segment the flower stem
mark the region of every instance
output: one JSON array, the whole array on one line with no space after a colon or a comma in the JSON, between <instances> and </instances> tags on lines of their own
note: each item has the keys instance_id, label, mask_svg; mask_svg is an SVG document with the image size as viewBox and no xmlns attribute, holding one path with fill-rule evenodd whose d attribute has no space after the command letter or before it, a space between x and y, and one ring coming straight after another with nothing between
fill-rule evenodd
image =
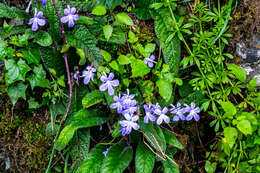
<instances>
[{"instance_id":1,"label":"flower stem","mask_svg":"<svg viewBox=\"0 0 260 173\"><path fill-rule=\"evenodd\" d=\"M66 119L69 113L71 107L72 101L72 86L71 82L70 73L68 62L67 54L68 53L64 52L64 58L65 64L67 75L69 87L69 102L67 107L66 112L59 125L58 130L56 134L52 148L52 151L50 157L49 163L47 168L45 172L45 173L49 173L50 171L52 160L55 152L55 148L57 140L58 137L61 129L61 127L63 123ZM66 40L65 33L63 25L61 21L61 17L58 11L57 6L55 0L52 0L52 3L54 7L58 18L62 33L63 45L67 44L66 43Z\"/></svg>"}]
</instances>

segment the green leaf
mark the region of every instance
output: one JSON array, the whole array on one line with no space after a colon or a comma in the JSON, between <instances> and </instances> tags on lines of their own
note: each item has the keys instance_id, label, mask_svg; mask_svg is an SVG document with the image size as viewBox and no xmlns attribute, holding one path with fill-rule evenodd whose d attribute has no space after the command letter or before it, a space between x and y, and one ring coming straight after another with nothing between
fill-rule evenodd
<instances>
[{"instance_id":1,"label":"green leaf","mask_svg":"<svg viewBox=\"0 0 260 173\"><path fill-rule=\"evenodd\" d=\"M236 77L236 78L242 82L246 82L246 71L240 68L238 65L234 64L230 64L226 63L228 69L232 71L230 72L233 73Z\"/></svg>"},{"instance_id":2,"label":"green leaf","mask_svg":"<svg viewBox=\"0 0 260 173\"><path fill-rule=\"evenodd\" d=\"M144 124L145 123L140 123L140 127L144 134L144 136L154 149L159 153L161 152L159 151L165 151L166 149L166 141L163 133L160 127L156 126L153 126L152 123Z\"/></svg>"},{"instance_id":3,"label":"green leaf","mask_svg":"<svg viewBox=\"0 0 260 173\"><path fill-rule=\"evenodd\" d=\"M133 151L132 147L128 146L127 146L124 144L118 144L116 145L111 147L104 160L101 169L101 173L123 173L123 172L127 167L131 161L133 156Z\"/></svg>"},{"instance_id":4,"label":"green leaf","mask_svg":"<svg viewBox=\"0 0 260 173\"><path fill-rule=\"evenodd\" d=\"M0 4L0 18L18 19L29 19L29 15L27 13L26 14L24 10L19 9L15 7L9 7L8 5L1 3Z\"/></svg>"},{"instance_id":5,"label":"green leaf","mask_svg":"<svg viewBox=\"0 0 260 173\"><path fill-rule=\"evenodd\" d=\"M76 22L82 24L89 25L93 24L93 19L89 17L80 15L79 18L80 19Z\"/></svg>"},{"instance_id":6,"label":"green leaf","mask_svg":"<svg viewBox=\"0 0 260 173\"><path fill-rule=\"evenodd\" d=\"M92 14L97 15L105 15L106 13L106 8L104 6L100 5L97 6L93 9Z\"/></svg>"},{"instance_id":7,"label":"green leaf","mask_svg":"<svg viewBox=\"0 0 260 173\"><path fill-rule=\"evenodd\" d=\"M231 102L227 101L229 102L220 102L221 105L225 112L225 115L223 115L229 118L232 119L234 115L235 115L237 111L236 112L236 108Z\"/></svg>"},{"instance_id":8,"label":"green leaf","mask_svg":"<svg viewBox=\"0 0 260 173\"><path fill-rule=\"evenodd\" d=\"M129 29L128 36L128 42L130 43L134 43L138 41L138 37L136 37L134 33L130 30Z\"/></svg>"},{"instance_id":9,"label":"green leaf","mask_svg":"<svg viewBox=\"0 0 260 173\"><path fill-rule=\"evenodd\" d=\"M52 39L51 35L47 32L40 30L42 31L38 31L35 37L34 41L40 45L41 46L42 46L46 47L51 45L52 43Z\"/></svg>"},{"instance_id":10,"label":"green leaf","mask_svg":"<svg viewBox=\"0 0 260 173\"><path fill-rule=\"evenodd\" d=\"M255 87L257 80L257 78L253 78L247 85L248 90L251 91L255 91L256 87Z\"/></svg>"},{"instance_id":11,"label":"green leaf","mask_svg":"<svg viewBox=\"0 0 260 173\"><path fill-rule=\"evenodd\" d=\"M135 60L131 62L132 76L130 77L142 77L150 72L150 69L142 60L136 59Z\"/></svg>"},{"instance_id":12,"label":"green leaf","mask_svg":"<svg viewBox=\"0 0 260 173\"><path fill-rule=\"evenodd\" d=\"M75 132L78 128L79 127L76 127L71 124L72 125L68 125L62 129L62 130L57 141L56 149L59 150L60 150L64 149L69 142L72 138Z\"/></svg>"},{"instance_id":13,"label":"green leaf","mask_svg":"<svg viewBox=\"0 0 260 173\"><path fill-rule=\"evenodd\" d=\"M115 61L117 60L113 60L110 64L109 62L109 66L113 69L119 72L120 70L119 71L119 66L117 62Z\"/></svg>"},{"instance_id":14,"label":"green leaf","mask_svg":"<svg viewBox=\"0 0 260 173\"><path fill-rule=\"evenodd\" d=\"M224 128L224 136L226 140L226 141L230 148L232 148L236 141L236 139L238 135L236 128L231 127L228 127Z\"/></svg>"},{"instance_id":15,"label":"green leaf","mask_svg":"<svg viewBox=\"0 0 260 173\"><path fill-rule=\"evenodd\" d=\"M7 84L11 84L19 80L25 81L25 76L28 71L30 71L31 68L28 66L24 60L20 59L16 65L16 63L14 59L7 59L9 60L5 60L5 66L7 71L8 71L5 75L7 83Z\"/></svg>"},{"instance_id":16,"label":"green leaf","mask_svg":"<svg viewBox=\"0 0 260 173\"><path fill-rule=\"evenodd\" d=\"M15 51L11 48L9 46L8 48L6 41L3 41L1 38L0 40L0 60L3 60L7 55L7 57L11 57L13 52Z\"/></svg>"},{"instance_id":17,"label":"green leaf","mask_svg":"<svg viewBox=\"0 0 260 173\"><path fill-rule=\"evenodd\" d=\"M103 113L97 109L88 110L82 109L74 114L70 120L69 125L68 125L62 130L60 135L57 141L56 149L59 150L60 150L64 149L69 142L73 136L76 130L82 128L90 127L100 125L106 122L107 118Z\"/></svg>"},{"instance_id":18,"label":"green leaf","mask_svg":"<svg viewBox=\"0 0 260 173\"><path fill-rule=\"evenodd\" d=\"M37 101L36 102L34 98L30 98L29 102L28 100L29 108L30 109L36 109L40 107L40 105Z\"/></svg>"},{"instance_id":19,"label":"green leaf","mask_svg":"<svg viewBox=\"0 0 260 173\"><path fill-rule=\"evenodd\" d=\"M132 47L139 52L143 57L148 58L149 58L150 55L140 43L137 44Z\"/></svg>"},{"instance_id":20,"label":"green leaf","mask_svg":"<svg viewBox=\"0 0 260 173\"><path fill-rule=\"evenodd\" d=\"M69 50L70 46L68 44L64 44L62 47L61 51L59 52L63 53L67 52Z\"/></svg>"},{"instance_id":21,"label":"green leaf","mask_svg":"<svg viewBox=\"0 0 260 173\"><path fill-rule=\"evenodd\" d=\"M207 173L214 173L216 169L217 163L216 162L212 163L211 162L207 160L205 165L205 169Z\"/></svg>"},{"instance_id":22,"label":"green leaf","mask_svg":"<svg viewBox=\"0 0 260 173\"><path fill-rule=\"evenodd\" d=\"M151 53L153 53L155 49L155 46L157 45L150 43L149 43L145 45L145 51L150 54Z\"/></svg>"},{"instance_id":23,"label":"green leaf","mask_svg":"<svg viewBox=\"0 0 260 173\"><path fill-rule=\"evenodd\" d=\"M111 25L105 25L103 28L104 35L107 41L108 40L110 40L108 39L112 36L113 28Z\"/></svg>"},{"instance_id":24,"label":"green leaf","mask_svg":"<svg viewBox=\"0 0 260 173\"><path fill-rule=\"evenodd\" d=\"M177 73L178 71L180 55L180 41L176 36L168 43L166 43L167 38L170 36L172 28L172 25L171 25L173 22L169 12L168 9L164 9L162 10L160 9L155 19L155 31L156 35L159 39L162 47L163 56L165 63L170 65L171 71L172 72Z\"/></svg>"},{"instance_id":25,"label":"green leaf","mask_svg":"<svg viewBox=\"0 0 260 173\"><path fill-rule=\"evenodd\" d=\"M78 48L82 48L84 51L86 56L90 62L93 62L95 67L98 68L99 65L103 62L103 58L100 50L97 46L96 48L97 41L95 37L91 34L87 28L81 25L76 25L73 30L72 32L68 32L66 36L67 36L67 44Z\"/></svg>"},{"instance_id":26,"label":"green leaf","mask_svg":"<svg viewBox=\"0 0 260 173\"><path fill-rule=\"evenodd\" d=\"M17 84L18 85L8 87L7 92L10 98L13 105L15 105L16 101L17 103L18 98L21 98L26 99L25 90L26 92L27 85L22 84L24 83L21 83Z\"/></svg>"},{"instance_id":27,"label":"green leaf","mask_svg":"<svg viewBox=\"0 0 260 173\"><path fill-rule=\"evenodd\" d=\"M75 134L72 139L73 143L72 142L73 147L70 152L70 153L72 160L73 164L70 169L71 170L73 169L75 173L75 171L87 157L88 151L89 153L90 139L90 128L82 128L84 129L79 129Z\"/></svg>"},{"instance_id":28,"label":"green leaf","mask_svg":"<svg viewBox=\"0 0 260 173\"><path fill-rule=\"evenodd\" d=\"M100 172L100 170L104 157L103 153L106 149L106 146L104 145L98 145L89 153L88 153L86 158L80 166L76 173L96 173Z\"/></svg>"},{"instance_id":29,"label":"green leaf","mask_svg":"<svg viewBox=\"0 0 260 173\"><path fill-rule=\"evenodd\" d=\"M153 167L154 169L155 158L154 154L146 147L142 141L140 141L137 148L136 152L135 163L135 169L136 173L152 173Z\"/></svg>"},{"instance_id":30,"label":"green leaf","mask_svg":"<svg viewBox=\"0 0 260 173\"><path fill-rule=\"evenodd\" d=\"M35 66L33 70L33 74L32 74L27 78L29 81L32 88L33 89L37 86L44 88L48 88L50 87L50 83L49 82L46 78L46 73L43 68L41 64L40 66Z\"/></svg>"},{"instance_id":31,"label":"green leaf","mask_svg":"<svg viewBox=\"0 0 260 173\"><path fill-rule=\"evenodd\" d=\"M95 90L91 92L87 94L86 94L82 100L82 104L84 108L88 108L103 101L103 97L104 97L102 92L98 90Z\"/></svg>"},{"instance_id":32,"label":"green leaf","mask_svg":"<svg viewBox=\"0 0 260 173\"><path fill-rule=\"evenodd\" d=\"M27 50L23 50L22 52L23 56L23 58L25 58L28 63L28 64L32 64L33 63L37 65L41 64L40 63L40 59L41 61L40 55L37 49L29 47Z\"/></svg>"},{"instance_id":33,"label":"green leaf","mask_svg":"<svg viewBox=\"0 0 260 173\"><path fill-rule=\"evenodd\" d=\"M50 25L49 30L48 28L48 33L50 33L53 39L58 42L59 41L61 37L60 32L60 26L59 21L57 16L56 11L51 1L48 0L46 3L46 4L43 9L45 10L43 12L44 16L48 16L48 21ZM63 14L63 10L62 6L61 1L57 0L55 0L58 12L60 13L58 14Z\"/></svg>"},{"instance_id":34,"label":"green leaf","mask_svg":"<svg viewBox=\"0 0 260 173\"><path fill-rule=\"evenodd\" d=\"M240 121L239 121L237 125L237 128L245 135L251 135L252 133L252 127L250 121L249 121L245 119L244 119Z\"/></svg>"},{"instance_id":35,"label":"green leaf","mask_svg":"<svg viewBox=\"0 0 260 173\"><path fill-rule=\"evenodd\" d=\"M116 7L116 6L121 5L123 4L122 0L99 0L99 2L107 8L107 9L112 10Z\"/></svg>"},{"instance_id":36,"label":"green leaf","mask_svg":"<svg viewBox=\"0 0 260 173\"><path fill-rule=\"evenodd\" d=\"M163 173L179 173L179 169L176 164L175 164L168 159L167 159L163 161L162 160L163 166ZM171 153L166 153L173 161L173 157L168 155Z\"/></svg>"},{"instance_id":37,"label":"green leaf","mask_svg":"<svg viewBox=\"0 0 260 173\"><path fill-rule=\"evenodd\" d=\"M102 55L105 60L105 61L109 62L110 61L112 57L111 57L110 53L104 50L101 50Z\"/></svg>"},{"instance_id":38,"label":"green leaf","mask_svg":"<svg viewBox=\"0 0 260 173\"><path fill-rule=\"evenodd\" d=\"M173 146L178 148L182 150L184 148L182 144L180 143L176 137L177 136L173 136L175 135L173 134L167 130L163 130L164 135L165 137L166 143Z\"/></svg>"},{"instance_id":39,"label":"green leaf","mask_svg":"<svg viewBox=\"0 0 260 173\"><path fill-rule=\"evenodd\" d=\"M119 54L118 61L120 65L126 65L130 63L131 62L129 58L126 56L121 54L120 56Z\"/></svg>"},{"instance_id":40,"label":"green leaf","mask_svg":"<svg viewBox=\"0 0 260 173\"><path fill-rule=\"evenodd\" d=\"M173 90L172 84L168 81L163 79L161 79L157 81L156 84L156 85L159 89L159 93L161 97L167 101L171 98L172 94L172 90Z\"/></svg>"},{"instance_id":41,"label":"green leaf","mask_svg":"<svg viewBox=\"0 0 260 173\"><path fill-rule=\"evenodd\" d=\"M132 20L127 14L122 12L123 13L119 13L115 16L116 20L120 22L121 23L131 26L135 25L134 24Z\"/></svg>"}]
</instances>

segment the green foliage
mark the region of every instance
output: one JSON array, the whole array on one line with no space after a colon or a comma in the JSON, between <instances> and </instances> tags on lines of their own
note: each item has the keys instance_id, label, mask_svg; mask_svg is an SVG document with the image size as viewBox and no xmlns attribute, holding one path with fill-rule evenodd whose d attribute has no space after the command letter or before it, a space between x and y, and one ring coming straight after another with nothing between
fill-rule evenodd
<instances>
[{"instance_id":1,"label":"green foliage","mask_svg":"<svg viewBox=\"0 0 260 173\"><path fill-rule=\"evenodd\" d=\"M98 90L95 90L91 92L87 94L86 94L82 100L82 104L84 108L88 108L103 101L103 94L102 92Z\"/></svg>"},{"instance_id":2,"label":"green foliage","mask_svg":"<svg viewBox=\"0 0 260 173\"><path fill-rule=\"evenodd\" d=\"M136 153L135 161L136 173L152 173L152 172L154 165L155 161L155 157L151 151L146 147L144 143L140 142L139 142Z\"/></svg>"},{"instance_id":3,"label":"green foliage","mask_svg":"<svg viewBox=\"0 0 260 173\"><path fill-rule=\"evenodd\" d=\"M133 26L134 24L131 18L125 13L118 13L115 17L117 21L126 25Z\"/></svg>"},{"instance_id":4,"label":"green foliage","mask_svg":"<svg viewBox=\"0 0 260 173\"><path fill-rule=\"evenodd\" d=\"M9 7L8 5L1 3L0 4L0 18L4 18L17 19L25 19L23 18L28 19L29 17L29 15L24 12L26 11L17 8L15 7Z\"/></svg>"},{"instance_id":5,"label":"green foliage","mask_svg":"<svg viewBox=\"0 0 260 173\"><path fill-rule=\"evenodd\" d=\"M35 42L39 44L41 46L42 46L46 47L51 45L52 43L52 38L48 32L43 31L39 31L39 33L38 31L35 37Z\"/></svg>"},{"instance_id":6,"label":"green foliage","mask_svg":"<svg viewBox=\"0 0 260 173\"><path fill-rule=\"evenodd\" d=\"M111 147L111 148L104 159L100 172L103 173L108 173L106 172L113 173L123 173L123 172L129 164L132 159L133 155L133 151L132 147L126 145L122 143L120 145L120 143L116 145Z\"/></svg>"},{"instance_id":7,"label":"green foliage","mask_svg":"<svg viewBox=\"0 0 260 173\"><path fill-rule=\"evenodd\" d=\"M21 98L26 99L26 95L25 93L27 86L21 83L16 84L18 85L14 85L8 88L7 91L8 94L11 99L13 105L15 105L16 101L17 103L18 98Z\"/></svg>"}]
</instances>

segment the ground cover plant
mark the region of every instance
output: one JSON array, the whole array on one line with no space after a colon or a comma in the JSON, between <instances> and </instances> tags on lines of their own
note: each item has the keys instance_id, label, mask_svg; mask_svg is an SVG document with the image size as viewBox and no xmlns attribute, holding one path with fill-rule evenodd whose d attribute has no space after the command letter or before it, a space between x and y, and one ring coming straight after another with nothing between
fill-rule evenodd
<instances>
[{"instance_id":1,"label":"ground cover plant","mask_svg":"<svg viewBox=\"0 0 260 173\"><path fill-rule=\"evenodd\" d=\"M14 172L46 172L109 173L132 172L141 173L162 172L166 173L189 172L260 172L260 145L259 122L260 95L256 87L257 78L249 80L246 73L234 60L233 52L228 51L233 48L229 43L234 36L229 31L229 25L240 1L230 0L226 2L219 1L159 0L141 0L137 1L125 0L66 0L31 0L29 1L17 1L17 5L6 1L0 4L1 29L0 38L0 61L3 65L1 82L1 92L9 94L9 102L5 101L3 111L0 112L1 121L0 126L4 142L8 139L9 129L14 131L24 126L21 131L26 134L32 123L25 123L24 116L42 116L41 121L46 121L44 126L45 134L42 134L42 128L36 123L36 129L31 137L24 137L34 147L46 140L48 150L31 150L33 157L29 157L30 163L26 169L5 163L5 169ZM21 117L13 115L19 102L24 105ZM20 157L26 152L23 147ZM16 120L12 126L13 116ZM41 110L45 115L38 114ZM49 154L47 160L45 151ZM39 152L44 159L39 158Z\"/></svg>"}]
</instances>

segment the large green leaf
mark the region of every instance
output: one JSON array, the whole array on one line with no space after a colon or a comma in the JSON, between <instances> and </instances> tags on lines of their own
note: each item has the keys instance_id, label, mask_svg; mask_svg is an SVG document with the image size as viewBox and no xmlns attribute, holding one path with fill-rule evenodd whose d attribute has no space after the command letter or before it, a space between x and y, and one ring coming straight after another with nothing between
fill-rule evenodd
<instances>
[{"instance_id":1,"label":"large green leaf","mask_svg":"<svg viewBox=\"0 0 260 173\"><path fill-rule=\"evenodd\" d=\"M142 123L140 123L140 127L144 134L144 136L154 149L159 153L164 152L166 149L166 141L163 133L160 127L156 126L154 126L150 123L146 124Z\"/></svg>"},{"instance_id":2,"label":"large green leaf","mask_svg":"<svg viewBox=\"0 0 260 173\"><path fill-rule=\"evenodd\" d=\"M97 15L105 15L106 13L106 8L104 6L100 5L97 6L93 9L92 14Z\"/></svg>"},{"instance_id":3,"label":"large green leaf","mask_svg":"<svg viewBox=\"0 0 260 173\"><path fill-rule=\"evenodd\" d=\"M135 163L136 173L152 173L152 172L154 165L155 161L155 157L153 153L146 147L142 141L140 141L137 148L136 152Z\"/></svg>"},{"instance_id":4,"label":"large green leaf","mask_svg":"<svg viewBox=\"0 0 260 173\"><path fill-rule=\"evenodd\" d=\"M40 30L42 31L38 31L35 37L34 41L40 45L41 46L45 46L43 47L50 46L52 43L52 39L51 35L47 32Z\"/></svg>"},{"instance_id":5,"label":"large green leaf","mask_svg":"<svg viewBox=\"0 0 260 173\"><path fill-rule=\"evenodd\" d=\"M131 62L132 76L130 77L142 77L150 72L150 69L142 60L136 59Z\"/></svg>"},{"instance_id":6,"label":"large green leaf","mask_svg":"<svg viewBox=\"0 0 260 173\"><path fill-rule=\"evenodd\" d=\"M26 91L27 86L22 83L21 83L17 84L18 85L8 87L7 92L11 100L13 105L15 105L16 101L17 103L18 98L21 98L26 99L25 91Z\"/></svg>"},{"instance_id":7,"label":"large green leaf","mask_svg":"<svg viewBox=\"0 0 260 173\"><path fill-rule=\"evenodd\" d=\"M51 0L48 0L44 8L44 15L47 16L48 16L48 21L50 25L48 32L50 33L52 37L55 41L59 41L59 40L61 37L60 26L58 18L54 7ZM62 8L61 1L57 0L55 0L58 11L61 16L63 16L63 10Z\"/></svg>"},{"instance_id":8,"label":"large green leaf","mask_svg":"<svg viewBox=\"0 0 260 173\"><path fill-rule=\"evenodd\" d=\"M9 7L8 5L1 3L0 4L0 18L18 19L28 19L29 17L30 16L26 13L25 12L24 10L19 9L15 7Z\"/></svg>"},{"instance_id":9,"label":"large green leaf","mask_svg":"<svg viewBox=\"0 0 260 173\"><path fill-rule=\"evenodd\" d=\"M167 130L163 130L163 131L165 138L167 144L171 145L180 149L183 149L183 145L180 143L176 137L177 136L173 136L175 135L173 134Z\"/></svg>"},{"instance_id":10,"label":"large green leaf","mask_svg":"<svg viewBox=\"0 0 260 173\"><path fill-rule=\"evenodd\" d=\"M167 159L167 160L162 161L163 165L163 173L179 173L179 169L176 164L172 163L171 161ZM171 156L169 157L172 159L173 159ZM170 154L168 153L167 153L168 155Z\"/></svg>"},{"instance_id":11,"label":"large green leaf","mask_svg":"<svg viewBox=\"0 0 260 173\"><path fill-rule=\"evenodd\" d=\"M87 110L83 109L74 114L70 120L69 125L68 125L62 130L57 142L56 148L57 150L61 150L64 149L69 142L73 136L76 130L80 128L83 128L95 126L103 124L107 119L103 113L97 109Z\"/></svg>"},{"instance_id":12,"label":"large green leaf","mask_svg":"<svg viewBox=\"0 0 260 173\"><path fill-rule=\"evenodd\" d=\"M127 146L124 144L118 144L116 145L111 147L104 160L101 169L101 173L123 173L123 172L127 167L131 161L133 156L133 151L132 147L128 146Z\"/></svg>"},{"instance_id":13,"label":"large green leaf","mask_svg":"<svg viewBox=\"0 0 260 173\"><path fill-rule=\"evenodd\" d=\"M73 140L72 138L73 144L72 142L73 147L70 153L72 159L73 165L71 168L71 170L73 169L74 171L77 170L77 169L86 158L89 151L90 141L90 128L82 128L84 129L79 129L74 135Z\"/></svg>"},{"instance_id":14,"label":"large green leaf","mask_svg":"<svg viewBox=\"0 0 260 173\"><path fill-rule=\"evenodd\" d=\"M100 171L101 166L104 158L103 152L105 151L106 147L105 145L97 145L89 154L88 153L86 158L80 166L76 173L99 173Z\"/></svg>"},{"instance_id":15,"label":"large green leaf","mask_svg":"<svg viewBox=\"0 0 260 173\"><path fill-rule=\"evenodd\" d=\"M167 101L171 98L172 94L173 86L172 86L173 84L167 80L161 79L157 81L156 80L156 85L159 89L159 93L161 97Z\"/></svg>"},{"instance_id":16,"label":"large green leaf","mask_svg":"<svg viewBox=\"0 0 260 173\"><path fill-rule=\"evenodd\" d=\"M99 0L99 3L103 5L108 9L112 10L117 6L122 4L123 3L122 0Z\"/></svg>"},{"instance_id":17,"label":"large green leaf","mask_svg":"<svg viewBox=\"0 0 260 173\"><path fill-rule=\"evenodd\" d=\"M252 127L250 121L248 120L242 119L244 120L239 121L237 125L237 128L245 135L251 135L252 133Z\"/></svg>"},{"instance_id":18,"label":"large green leaf","mask_svg":"<svg viewBox=\"0 0 260 173\"><path fill-rule=\"evenodd\" d=\"M237 135L238 137L238 133L236 129L236 128L231 127L228 127L224 128L224 136L226 140L226 141L230 148L232 148L236 141Z\"/></svg>"},{"instance_id":19,"label":"large green leaf","mask_svg":"<svg viewBox=\"0 0 260 173\"><path fill-rule=\"evenodd\" d=\"M103 101L103 97L104 97L102 92L98 90L95 90L91 92L87 94L86 94L82 100L82 104L84 108L87 108L99 103Z\"/></svg>"},{"instance_id":20,"label":"large green leaf","mask_svg":"<svg viewBox=\"0 0 260 173\"><path fill-rule=\"evenodd\" d=\"M242 82L246 82L246 72L245 70L240 68L238 65L234 64L230 64L226 63L228 69L232 71L230 72L233 73L236 77L236 78Z\"/></svg>"},{"instance_id":21,"label":"large green leaf","mask_svg":"<svg viewBox=\"0 0 260 173\"><path fill-rule=\"evenodd\" d=\"M128 25L133 26L134 24L132 20L128 15L128 14L122 12L120 13L119 13L115 16L116 20L124 24Z\"/></svg>"},{"instance_id":22,"label":"large green leaf","mask_svg":"<svg viewBox=\"0 0 260 173\"><path fill-rule=\"evenodd\" d=\"M7 55L7 57L11 57L13 52L15 51L11 48L7 46L7 42L2 40L1 38L0 40L0 60L3 60Z\"/></svg>"},{"instance_id":23,"label":"large green leaf","mask_svg":"<svg viewBox=\"0 0 260 173\"><path fill-rule=\"evenodd\" d=\"M84 51L86 56L90 62L93 62L95 67L97 67L103 62L103 58L100 50L97 46L96 48L97 41L95 37L91 34L87 28L82 25L78 25L74 27L73 31L67 34L67 43L70 45L78 48L82 48Z\"/></svg>"},{"instance_id":24,"label":"large green leaf","mask_svg":"<svg viewBox=\"0 0 260 173\"><path fill-rule=\"evenodd\" d=\"M37 86L44 88L48 88L50 87L50 83L49 82L46 78L46 73L43 68L41 64L40 66L35 66L33 70L33 74L32 74L27 78L29 81L32 88L33 89Z\"/></svg>"},{"instance_id":25,"label":"large green leaf","mask_svg":"<svg viewBox=\"0 0 260 173\"><path fill-rule=\"evenodd\" d=\"M228 117L228 118L232 119L233 117L236 113L236 108L232 103L228 101L229 102L220 102L221 105L225 112L224 116Z\"/></svg>"},{"instance_id":26,"label":"large green leaf","mask_svg":"<svg viewBox=\"0 0 260 173\"><path fill-rule=\"evenodd\" d=\"M163 53L163 57L166 64L169 64L172 72L177 73L178 71L180 55L180 41L176 36L172 38L172 40L171 41L167 43L166 41L170 35L173 27L172 25L173 21L172 20L169 12L168 9L159 9L157 14L155 18L155 32L157 37L159 38Z\"/></svg>"},{"instance_id":27,"label":"large green leaf","mask_svg":"<svg viewBox=\"0 0 260 173\"><path fill-rule=\"evenodd\" d=\"M25 81L25 76L27 72L31 69L26 63L25 61L21 59L16 63L14 59L7 59L9 60L5 60L5 66L7 71L8 71L5 76L6 78L7 84L11 84L19 80Z\"/></svg>"},{"instance_id":28,"label":"large green leaf","mask_svg":"<svg viewBox=\"0 0 260 173\"><path fill-rule=\"evenodd\" d=\"M40 63L41 58L40 57L39 51L35 48L27 46L27 49L22 51L23 57L28 63L28 64L32 64L33 63L37 65L41 64Z\"/></svg>"}]
</instances>

